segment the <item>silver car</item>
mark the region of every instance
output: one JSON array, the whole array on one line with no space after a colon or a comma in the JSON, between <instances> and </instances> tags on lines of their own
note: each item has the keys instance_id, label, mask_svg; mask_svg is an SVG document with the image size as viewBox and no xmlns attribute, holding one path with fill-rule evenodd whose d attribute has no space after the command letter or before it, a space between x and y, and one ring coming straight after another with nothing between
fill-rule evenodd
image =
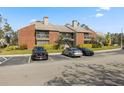
<instances>
[{"instance_id":1,"label":"silver car","mask_svg":"<svg viewBox=\"0 0 124 93\"><path fill-rule=\"evenodd\" d=\"M82 55L81 49L80 51L78 48L67 48L61 53L64 55L72 57L81 57Z\"/></svg>"}]
</instances>

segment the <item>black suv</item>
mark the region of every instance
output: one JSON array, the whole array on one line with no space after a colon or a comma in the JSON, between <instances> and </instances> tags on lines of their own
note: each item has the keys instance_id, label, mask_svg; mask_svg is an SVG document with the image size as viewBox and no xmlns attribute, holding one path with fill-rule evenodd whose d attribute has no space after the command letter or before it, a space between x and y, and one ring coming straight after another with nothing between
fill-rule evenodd
<instances>
[{"instance_id":1,"label":"black suv","mask_svg":"<svg viewBox=\"0 0 124 93\"><path fill-rule=\"evenodd\" d=\"M48 52L42 47L34 47L32 51L31 59L34 60L42 60L40 59L48 60Z\"/></svg>"},{"instance_id":2,"label":"black suv","mask_svg":"<svg viewBox=\"0 0 124 93\"><path fill-rule=\"evenodd\" d=\"M95 53L91 50L87 48L78 48L83 52L81 53L85 56L93 56L94 54Z\"/></svg>"}]
</instances>

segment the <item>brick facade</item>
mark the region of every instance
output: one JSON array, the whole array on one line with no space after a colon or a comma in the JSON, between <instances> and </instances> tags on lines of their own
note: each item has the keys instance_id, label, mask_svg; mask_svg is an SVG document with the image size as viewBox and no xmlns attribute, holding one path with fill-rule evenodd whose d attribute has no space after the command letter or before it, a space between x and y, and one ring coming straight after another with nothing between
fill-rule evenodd
<instances>
[{"instance_id":1,"label":"brick facade","mask_svg":"<svg viewBox=\"0 0 124 93\"><path fill-rule=\"evenodd\" d=\"M57 32L53 31L55 32L51 31L49 33L49 43L54 44L55 44L59 37L59 32Z\"/></svg>"},{"instance_id":2,"label":"brick facade","mask_svg":"<svg viewBox=\"0 0 124 93\"><path fill-rule=\"evenodd\" d=\"M91 35L95 40L97 36L96 32L93 31L91 34Z\"/></svg>"},{"instance_id":3,"label":"brick facade","mask_svg":"<svg viewBox=\"0 0 124 93\"><path fill-rule=\"evenodd\" d=\"M34 47L35 43L35 25L32 25L25 27L19 30L18 33L19 31L18 38L19 42L18 40L19 46L23 45L27 45L28 49L32 49Z\"/></svg>"},{"instance_id":4,"label":"brick facade","mask_svg":"<svg viewBox=\"0 0 124 93\"><path fill-rule=\"evenodd\" d=\"M83 44L84 42L84 34L80 32L79 32L77 33L76 34L76 45Z\"/></svg>"}]
</instances>

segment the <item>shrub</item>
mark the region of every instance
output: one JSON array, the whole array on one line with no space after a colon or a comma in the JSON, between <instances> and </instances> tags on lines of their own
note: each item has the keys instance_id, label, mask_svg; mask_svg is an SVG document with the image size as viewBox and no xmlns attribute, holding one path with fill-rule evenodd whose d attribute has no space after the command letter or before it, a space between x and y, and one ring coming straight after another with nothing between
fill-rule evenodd
<instances>
[{"instance_id":1,"label":"shrub","mask_svg":"<svg viewBox=\"0 0 124 93\"><path fill-rule=\"evenodd\" d=\"M27 49L27 44L23 44L21 45L20 46L21 51L22 50Z\"/></svg>"},{"instance_id":2,"label":"shrub","mask_svg":"<svg viewBox=\"0 0 124 93\"><path fill-rule=\"evenodd\" d=\"M82 44L78 45L78 47L83 48L92 48L92 44Z\"/></svg>"},{"instance_id":3,"label":"shrub","mask_svg":"<svg viewBox=\"0 0 124 93\"><path fill-rule=\"evenodd\" d=\"M51 50L58 49L58 46L55 44L44 44L40 45L36 45L36 46L40 46L46 49L47 50Z\"/></svg>"},{"instance_id":4,"label":"shrub","mask_svg":"<svg viewBox=\"0 0 124 93\"><path fill-rule=\"evenodd\" d=\"M20 48L17 46L7 46L5 49L6 51L17 50Z\"/></svg>"},{"instance_id":5,"label":"shrub","mask_svg":"<svg viewBox=\"0 0 124 93\"><path fill-rule=\"evenodd\" d=\"M92 44L92 48L101 48L103 46L100 44Z\"/></svg>"},{"instance_id":6,"label":"shrub","mask_svg":"<svg viewBox=\"0 0 124 93\"><path fill-rule=\"evenodd\" d=\"M112 45L115 47L120 46L117 44Z\"/></svg>"}]
</instances>

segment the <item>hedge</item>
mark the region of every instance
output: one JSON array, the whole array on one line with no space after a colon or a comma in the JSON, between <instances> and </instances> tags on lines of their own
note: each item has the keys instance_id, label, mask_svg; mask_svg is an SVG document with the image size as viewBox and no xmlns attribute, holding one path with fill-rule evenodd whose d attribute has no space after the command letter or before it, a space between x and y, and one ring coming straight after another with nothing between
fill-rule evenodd
<instances>
[{"instance_id":1,"label":"hedge","mask_svg":"<svg viewBox=\"0 0 124 93\"><path fill-rule=\"evenodd\" d=\"M82 44L78 45L78 47L83 48L92 48L92 44Z\"/></svg>"},{"instance_id":2,"label":"hedge","mask_svg":"<svg viewBox=\"0 0 124 93\"><path fill-rule=\"evenodd\" d=\"M102 48L102 45L100 44L92 44L92 48Z\"/></svg>"},{"instance_id":3,"label":"hedge","mask_svg":"<svg viewBox=\"0 0 124 93\"><path fill-rule=\"evenodd\" d=\"M17 46L7 46L5 49L6 51L17 50L20 48Z\"/></svg>"},{"instance_id":4,"label":"hedge","mask_svg":"<svg viewBox=\"0 0 124 93\"><path fill-rule=\"evenodd\" d=\"M34 45L36 46L40 46L46 49L47 50L51 50L58 49L58 46L55 44L43 44L39 45Z\"/></svg>"}]
</instances>

